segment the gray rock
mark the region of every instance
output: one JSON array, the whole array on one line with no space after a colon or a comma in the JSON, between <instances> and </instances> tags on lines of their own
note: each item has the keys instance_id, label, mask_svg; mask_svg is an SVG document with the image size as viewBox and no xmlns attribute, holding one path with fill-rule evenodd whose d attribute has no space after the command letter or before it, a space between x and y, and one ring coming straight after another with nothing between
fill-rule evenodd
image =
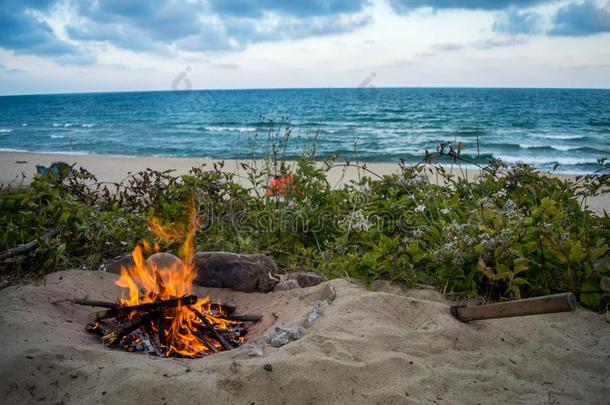
<instances>
[{"instance_id":1,"label":"gray rock","mask_svg":"<svg viewBox=\"0 0 610 405\"><path fill-rule=\"evenodd\" d=\"M276 284L274 288L274 291L282 291L300 288L300 286L296 280L284 280L286 281L281 281Z\"/></svg>"},{"instance_id":2,"label":"gray rock","mask_svg":"<svg viewBox=\"0 0 610 405\"><path fill-rule=\"evenodd\" d=\"M258 254L250 255L221 252L199 252L194 255L193 260L193 264L197 274L195 281L197 284L208 287L227 288L247 292L269 292L274 288L278 281L275 275L277 274L277 266L274 260L266 255Z\"/></svg>"},{"instance_id":3,"label":"gray rock","mask_svg":"<svg viewBox=\"0 0 610 405\"><path fill-rule=\"evenodd\" d=\"M298 325L293 325L287 329L276 327L274 330L267 338L267 342L274 347L280 347L285 345L291 341L297 340L301 338L305 335L305 329Z\"/></svg>"},{"instance_id":4,"label":"gray rock","mask_svg":"<svg viewBox=\"0 0 610 405\"><path fill-rule=\"evenodd\" d=\"M161 253L156 253L148 257L146 261L146 265L154 265L158 269L166 268L170 269L171 268L175 269L179 271L183 271L184 267L182 260L173 254L169 253L159 252Z\"/></svg>"},{"instance_id":5,"label":"gray rock","mask_svg":"<svg viewBox=\"0 0 610 405\"><path fill-rule=\"evenodd\" d=\"M298 272L290 274L289 279L291 280L295 280L301 288L311 287L318 285L323 282L327 281L327 279L321 276L314 272L309 271L305 272Z\"/></svg>"},{"instance_id":6,"label":"gray rock","mask_svg":"<svg viewBox=\"0 0 610 405\"><path fill-rule=\"evenodd\" d=\"M309 328L310 328L317 319L322 315L323 311L322 307L323 303L324 302L318 301L316 301L312 309L309 313L306 320L304 322L304 327Z\"/></svg>"},{"instance_id":7,"label":"gray rock","mask_svg":"<svg viewBox=\"0 0 610 405\"><path fill-rule=\"evenodd\" d=\"M290 341L289 336L287 330L282 329L280 328L276 328L274 332L269 336L268 342L271 346L276 347L280 347L287 344Z\"/></svg>"},{"instance_id":8,"label":"gray rock","mask_svg":"<svg viewBox=\"0 0 610 405\"><path fill-rule=\"evenodd\" d=\"M103 271L116 274L120 274L121 267L134 267L135 263L131 254L129 253L122 256L115 257L115 258L104 261L100 267L100 270Z\"/></svg>"}]
</instances>

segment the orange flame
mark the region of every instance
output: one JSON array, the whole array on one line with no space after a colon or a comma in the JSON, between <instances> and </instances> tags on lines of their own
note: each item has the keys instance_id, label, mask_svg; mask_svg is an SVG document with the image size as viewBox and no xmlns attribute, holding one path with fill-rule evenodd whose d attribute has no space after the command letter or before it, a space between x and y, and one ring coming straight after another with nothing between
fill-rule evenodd
<instances>
[{"instance_id":1,"label":"orange flame","mask_svg":"<svg viewBox=\"0 0 610 405\"><path fill-rule=\"evenodd\" d=\"M182 262L177 262L170 267L159 268L155 262L145 262L144 253L151 253L151 244L144 240L141 245L137 245L132 253L135 265L131 267L122 267L120 275L115 284L120 287L127 289L128 295L119 300L120 305L129 306L169 299L192 294L192 284L196 276L196 272L192 264L194 238L197 227L196 201L193 196L189 204L189 220L188 227L180 253ZM166 355L177 354L189 357L206 354L209 350L195 335L201 322L195 313L194 308L201 313L218 329L225 329L234 322L215 317L210 314L211 304L208 296L198 299L197 303L191 306L180 306L174 309L165 311L165 325L164 332L168 348ZM176 240L182 236L177 230L164 227L158 219L153 217L149 222L150 229L156 236L166 241ZM220 342L210 341L214 346L221 349ZM158 251L159 247L156 243L153 250Z\"/></svg>"}]
</instances>

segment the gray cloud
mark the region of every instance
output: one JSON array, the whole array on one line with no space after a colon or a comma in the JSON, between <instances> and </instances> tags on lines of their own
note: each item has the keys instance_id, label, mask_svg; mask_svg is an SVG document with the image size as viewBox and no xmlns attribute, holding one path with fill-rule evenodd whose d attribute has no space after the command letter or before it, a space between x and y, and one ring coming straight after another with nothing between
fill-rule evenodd
<instances>
[{"instance_id":1,"label":"gray cloud","mask_svg":"<svg viewBox=\"0 0 610 405\"><path fill-rule=\"evenodd\" d=\"M76 47L58 38L48 24L36 18L35 13L49 13L54 4L53 0L30 1L4 0L0 6L0 47L11 50L18 54L34 54L54 58L79 55L81 51Z\"/></svg>"},{"instance_id":2,"label":"gray cloud","mask_svg":"<svg viewBox=\"0 0 610 405\"><path fill-rule=\"evenodd\" d=\"M500 10L512 7L526 8L550 1L551 0L388 0L393 9L399 13L406 13L419 8L448 9L490 10Z\"/></svg>"},{"instance_id":3,"label":"gray cloud","mask_svg":"<svg viewBox=\"0 0 610 405\"><path fill-rule=\"evenodd\" d=\"M512 35L525 34L535 34L542 31L542 16L538 13L535 12L521 11L514 9L509 9L501 14L496 20L493 25L493 31L495 32Z\"/></svg>"},{"instance_id":4,"label":"gray cloud","mask_svg":"<svg viewBox=\"0 0 610 405\"><path fill-rule=\"evenodd\" d=\"M308 1L272 0L261 0L257 1L245 0L210 0L211 7L213 11L220 15L253 18L259 17L263 15L267 12L273 12L284 15L304 17L325 16L339 14L350 14L360 12L368 0L312 0Z\"/></svg>"},{"instance_id":5,"label":"gray cloud","mask_svg":"<svg viewBox=\"0 0 610 405\"><path fill-rule=\"evenodd\" d=\"M572 4L565 6L558 10L553 19L553 27L548 33L552 35L563 36L584 36L593 35L606 32L610 32L610 2L605 1L601 4L591 0Z\"/></svg>"},{"instance_id":6,"label":"gray cloud","mask_svg":"<svg viewBox=\"0 0 610 405\"><path fill-rule=\"evenodd\" d=\"M66 27L71 38L83 41L107 42L119 47L139 51L161 52L170 49L178 49L188 51L213 51L242 49L249 44L265 41L302 38L340 33L355 30L370 21L360 13L368 0L355 0L276 1L268 0L252 1L238 0L180 1L164 0L138 1L139 7L133 6L133 2L110 0L92 4L83 0L77 9L81 21Z\"/></svg>"},{"instance_id":7,"label":"gray cloud","mask_svg":"<svg viewBox=\"0 0 610 405\"><path fill-rule=\"evenodd\" d=\"M15 74L26 73L26 71L21 69L11 68L3 64L0 64L0 72L6 73L9 74Z\"/></svg>"},{"instance_id":8,"label":"gray cloud","mask_svg":"<svg viewBox=\"0 0 610 405\"><path fill-rule=\"evenodd\" d=\"M349 32L370 22L370 18L363 11L370 0L323 0L301 1L267 0L106 0L93 2L88 0L4 0L0 6L0 47L16 52L51 57L60 63L83 64L95 62L94 58L84 50L58 38L48 24L36 18L36 14L49 15L57 4L67 4L74 13L65 29L69 39L82 43L86 47L87 43L105 43L138 52L165 53L170 54L176 50L195 51L241 50L250 44L266 41L303 38Z\"/></svg>"}]
</instances>

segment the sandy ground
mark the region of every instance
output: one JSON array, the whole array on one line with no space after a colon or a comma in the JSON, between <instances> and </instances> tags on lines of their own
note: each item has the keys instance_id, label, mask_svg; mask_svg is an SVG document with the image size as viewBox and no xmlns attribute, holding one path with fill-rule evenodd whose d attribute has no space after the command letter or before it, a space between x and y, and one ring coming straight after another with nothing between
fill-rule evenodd
<instances>
[{"instance_id":1,"label":"sandy ground","mask_svg":"<svg viewBox=\"0 0 610 405\"><path fill-rule=\"evenodd\" d=\"M581 309L568 313L462 323L450 317L447 303L434 290L406 290L382 282L374 292L344 280L334 280L313 288L263 294L249 294L199 288L195 290L240 306L240 312L263 313L264 322L251 332L252 342L268 328L302 322L315 301L334 299L304 337L279 348L264 346L262 352L243 350L222 353L196 360L160 358L108 349L83 330L90 308L65 303L52 305L55 300L88 295L92 299L114 300L119 292L113 284L116 275L101 272L67 271L52 274L37 285L12 286L0 291L0 403L94 404L99 403L148 404L304 404L333 403L398 404L413 403L516 404L607 404L610 396L610 324L600 315Z\"/></svg>"},{"instance_id":2,"label":"sandy ground","mask_svg":"<svg viewBox=\"0 0 610 405\"><path fill-rule=\"evenodd\" d=\"M134 173L149 168L160 170L174 170L176 174L186 174L192 167L204 165L210 168L221 160L207 159L182 158L134 157L126 157L95 155L77 155L47 154L12 152L0 152L0 185L28 183L36 172L36 164L48 166L55 161L63 161L70 164L76 163L76 167L84 167L97 176L99 181L108 182L119 182L125 179L129 172ZM354 167L347 168L339 167L331 170L328 174L329 183L334 187L338 187L347 182L355 180L364 175L371 177L370 173L364 172ZM610 212L610 194L587 200L586 204L589 208L597 213L601 213L605 210ZM381 176L398 172L399 168L397 164L387 163L367 163L366 167L373 172ZM455 167L446 167L448 171L459 177L473 179L479 174L478 170ZM224 171L241 175L245 174L238 160L225 160ZM559 178L573 180L575 175L557 174ZM246 186L251 186L245 179L237 176L236 180ZM435 176L429 175L430 181L434 182L439 181Z\"/></svg>"}]
</instances>

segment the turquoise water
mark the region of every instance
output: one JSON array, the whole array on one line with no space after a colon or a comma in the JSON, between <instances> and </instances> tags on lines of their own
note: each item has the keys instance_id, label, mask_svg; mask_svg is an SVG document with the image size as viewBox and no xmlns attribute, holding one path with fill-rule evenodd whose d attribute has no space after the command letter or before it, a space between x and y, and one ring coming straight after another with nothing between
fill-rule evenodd
<instances>
[{"instance_id":1,"label":"turquoise water","mask_svg":"<svg viewBox=\"0 0 610 405\"><path fill-rule=\"evenodd\" d=\"M597 158L610 155L610 90L365 88L355 89L299 89L104 93L0 97L0 150L12 150L61 153L230 158L246 158L263 151L270 136L278 131L283 134L284 127L289 121L293 128L283 155L287 158L300 156L306 144L317 143L319 156L337 153L339 157L379 162L419 161L426 149L433 150L443 141L463 142L465 157L483 162L493 156L511 162L523 161L548 170L558 161L563 172L591 172Z\"/></svg>"}]
</instances>

